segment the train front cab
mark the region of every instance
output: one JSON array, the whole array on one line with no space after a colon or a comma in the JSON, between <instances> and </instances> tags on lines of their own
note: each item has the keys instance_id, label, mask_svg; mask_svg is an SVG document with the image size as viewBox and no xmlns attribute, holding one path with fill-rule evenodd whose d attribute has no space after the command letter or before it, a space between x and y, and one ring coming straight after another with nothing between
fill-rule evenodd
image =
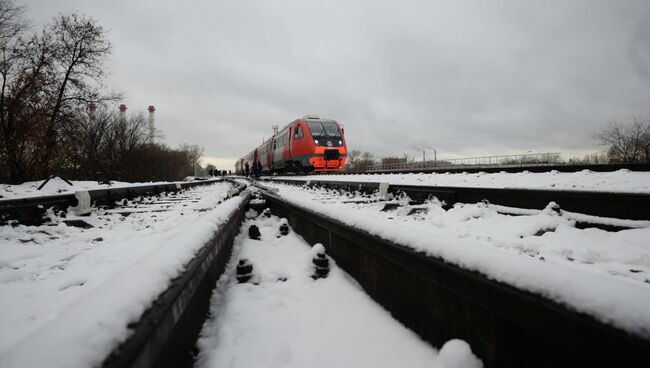
<instances>
[{"instance_id":1,"label":"train front cab","mask_svg":"<svg viewBox=\"0 0 650 368\"><path fill-rule=\"evenodd\" d=\"M332 172L341 171L344 167L347 156L347 152L343 130L338 123L332 120L328 120L308 117L295 121L292 125L292 130L291 155L294 166L298 166L305 171L324 172Z\"/></svg>"}]
</instances>

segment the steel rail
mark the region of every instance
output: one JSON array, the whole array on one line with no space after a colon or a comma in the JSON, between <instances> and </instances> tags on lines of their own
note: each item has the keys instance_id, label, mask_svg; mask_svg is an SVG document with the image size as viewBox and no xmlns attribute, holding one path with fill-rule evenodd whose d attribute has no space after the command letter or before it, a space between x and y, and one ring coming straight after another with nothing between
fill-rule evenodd
<instances>
[{"instance_id":1,"label":"steel rail","mask_svg":"<svg viewBox=\"0 0 650 368\"><path fill-rule=\"evenodd\" d=\"M242 191L245 186L240 186L237 193L232 194L243 196L242 203L228 220L216 231L212 237L186 266L182 274L170 281L168 288L162 293L142 315L138 321L129 325L133 333L106 357L102 365L107 368L146 367L191 367L194 362L193 352L201 327L208 315L211 294L231 255L233 242L243 221L250 197L250 191Z\"/></svg>"},{"instance_id":2,"label":"steel rail","mask_svg":"<svg viewBox=\"0 0 650 368\"><path fill-rule=\"evenodd\" d=\"M633 171L650 171L650 163L622 164L527 164L506 165L497 164L491 165L468 165L470 164L433 167L420 167L387 169L373 169L358 173L339 173L343 175L350 174L377 174L388 173L392 174L409 173L460 173L464 172L469 173L476 173L480 172L491 173L505 172L514 173L526 171L539 173L552 171L565 172L577 172L587 170L598 172L611 172L623 169Z\"/></svg>"},{"instance_id":3,"label":"steel rail","mask_svg":"<svg viewBox=\"0 0 650 368\"><path fill-rule=\"evenodd\" d=\"M27 225L37 225L43 223L43 217L46 211L51 208L58 212L61 211L65 212L69 207L74 207L78 205L78 201L73 192L68 194L52 195L11 199L0 199L0 224L12 221ZM96 189L87 191L93 204L105 205L112 206L118 201L126 198L131 199L138 196L149 195L156 195L166 192L177 192L180 190L205 185L212 184L221 181L221 178L217 180L210 180L193 182L175 183L169 183L145 185L137 185L126 187L103 189Z\"/></svg>"},{"instance_id":4,"label":"steel rail","mask_svg":"<svg viewBox=\"0 0 650 368\"><path fill-rule=\"evenodd\" d=\"M594 216L634 220L650 220L650 194L640 193L625 193L561 190L512 189L506 188L487 188L465 187L398 185L390 185L388 191L393 194L404 193L414 200L423 201L431 196L435 196L440 200L445 202L446 207L450 207L457 203L476 203L484 201L494 204L512 207L535 209L543 209L551 202L555 202L563 210ZM379 190L380 182L353 182L318 180L267 179L265 180L288 184L318 186L328 188L371 193Z\"/></svg>"},{"instance_id":5,"label":"steel rail","mask_svg":"<svg viewBox=\"0 0 650 368\"><path fill-rule=\"evenodd\" d=\"M273 193L263 190L267 205L275 215L287 218L293 229L310 243L322 243L338 265L357 280L369 295L389 311L393 316L433 345L439 347L451 338L460 338L468 342L487 367L563 367L592 366L597 367L634 366L650 360L650 341L597 321L592 317L569 309L565 306L535 294L523 291L434 257L419 253L409 248L349 226L340 221L289 203Z\"/></svg>"}]
</instances>

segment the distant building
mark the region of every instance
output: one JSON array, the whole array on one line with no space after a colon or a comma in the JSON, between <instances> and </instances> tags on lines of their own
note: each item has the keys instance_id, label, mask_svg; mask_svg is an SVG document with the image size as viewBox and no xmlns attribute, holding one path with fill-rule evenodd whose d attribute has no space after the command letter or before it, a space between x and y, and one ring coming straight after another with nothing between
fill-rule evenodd
<instances>
[{"instance_id":1,"label":"distant building","mask_svg":"<svg viewBox=\"0 0 650 368\"><path fill-rule=\"evenodd\" d=\"M407 162L407 158L403 157L402 158L398 157L388 157L386 158L382 158L381 163L382 165L393 164L406 164Z\"/></svg>"}]
</instances>

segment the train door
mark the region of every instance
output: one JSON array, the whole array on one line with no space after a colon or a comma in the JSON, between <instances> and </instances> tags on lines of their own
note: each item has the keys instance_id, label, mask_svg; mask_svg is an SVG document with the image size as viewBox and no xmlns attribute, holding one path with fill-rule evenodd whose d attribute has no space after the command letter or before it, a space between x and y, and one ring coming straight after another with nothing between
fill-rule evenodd
<instances>
[{"instance_id":1,"label":"train door","mask_svg":"<svg viewBox=\"0 0 650 368\"><path fill-rule=\"evenodd\" d=\"M272 154L273 168L280 169L284 167L284 163L282 160L282 154L284 147L282 143L282 134L277 134L273 139Z\"/></svg>"},{"instance_id":2,"label":"train door","mask_svg":"<svg viewBox=\"0 0 650 368\"><path fill-rule=\"evenodd\" d=\"M266 162L267 166L267 170L272 171L273 167L273 153L272 149L273 145L273 139L270 139L266 145L265 152L265 156L264 158Z\"/></svg>"},{"instance_id":3,"label":"train door","mask_svg":"<svg viewBox=\"0 0 650 368\"><path fill-rule=\"evenodd\" d=\"M305 146L304 133L302 125L298 121L293 127L291 137L291 153L294 171L295 170L299 172L304 170L302 160L305 153Z\"/></svg>"},{"instance_id":4,"label":"train door","mask_svg":"<svg viewBox=\"0 0 650 368\"><path fill-rule=\"evenodd\" d=\"M293 143L291 134L292 132L292 128L290 125L288 129L287 140L287 148L288 154L285 158L290 160L292 156L292 147L291 147Z\"/></svg>"}]
</instances>

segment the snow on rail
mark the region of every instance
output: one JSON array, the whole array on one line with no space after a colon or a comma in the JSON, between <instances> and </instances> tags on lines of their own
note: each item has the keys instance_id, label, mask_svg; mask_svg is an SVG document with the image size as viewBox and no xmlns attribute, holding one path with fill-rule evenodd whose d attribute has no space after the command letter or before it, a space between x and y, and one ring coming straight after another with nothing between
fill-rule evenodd
<instances>
[{"instance_id":1,"label":"snow on rail","mask_svg":"<svg viewBox=\"0 0 650 368\"><path fill-rule=\"evenodd\" d=\"M470 204L457 203L452 209L445 211L437 200L410 207L407 198L393 200L394 206L388 207L385 202L368 203L369 197L340 197L335 191L278 184L264 183L280 190L278 194L291 203L318 212L375 235L443 259L466 269L475 270L492 279L547 297L571 308L591 315L599 320L646 338L650 338L650 248L650 226L613 232L593 228L579 229L575 227L576 219L558 214L551 206L544 210L516 216L500 213L504 207L484 203Z\"/></svg>"},{"instance_id":2,"label":"snow on rail","mask_svg":"<svg viewBox=\"0 0 650 368\"><path fill-rule=\"evenodd\" d=\"M595 191L641 193L650 193L650 172L635 172L624 169L612 172L593 172L589 170L584 170L579 172L567 173L555 171L540 173L523 172L517 173L420 173L398 174L362 174L340 175L298 176L282 177L282 179L292 180L310 180L314 182L319 180L361 182L386 182L393 185L451 186L460 187L504 188Z\"/></svg>"},{"instance_id":3,"label":"snow on rail","mask_svg":"<svg viewBox=\"0 0 650 368\"><path fill-rule=\"evenodd\" d=\"M97 189L106 189L130 187L141 185L150 185L173 184L177 182L153 182L137 183L113 181L109 184L102 184L96 181L71 181L72 186L60 178L56 177L49 180L45 186L40 190L37 189L44 181L33 181L15 185L5 184L0 184L0 199L5 199L28 198L50 195L65 194L72 194L78 191L85 191Z\"/></svg>"},{"instance_id":4,"label":"snow on rail","mask_svg":"<svg viewBox=\"0 0 650 368\"><path fill-rule=\"evenodd\" d=\"M391 317L389 313L367 296L354 280L330 260L331 270L328 278L315 280L310 277L314 272L312 263L313 251L304 240L291 231L285 236L279 236L280 219L274 216L270 218L257 217L249 210L250 219L244 223L234 245L233 256L226 271L219 281L212 299L211 318L204 326L198 345L200 349L197 367L439 367L478 368L483 364L473 355L467 343L460 340L450 340L438 351ZM235 267L238 259L248 259L253 265L253 279L240 285L235 278ZM261 240L248 239L248 226L255 223L261 231Z\"/></svg>"},{"instance_id":5,"label":"snow on rail","mask_svg":"<svg viewBox=\"0 0 650 368\"><path fill-rule=\"evenodd\" d=\"M180 274L184 266L241 203L240 197L224 200L231 185L224 182L212 185L192 188L176 194L164 195L157 200L129 201L127 208L108 210L93 208L89 217L78 217L68 214L67 219L51 215L52 223L41 226L0 226L0 367L82 367L97 366L130 332L126 325L139 319L141 314L167 286L170 279ZM70 227L63 221L82 221L92 228Z\"/></svg>"}]
</instances>

